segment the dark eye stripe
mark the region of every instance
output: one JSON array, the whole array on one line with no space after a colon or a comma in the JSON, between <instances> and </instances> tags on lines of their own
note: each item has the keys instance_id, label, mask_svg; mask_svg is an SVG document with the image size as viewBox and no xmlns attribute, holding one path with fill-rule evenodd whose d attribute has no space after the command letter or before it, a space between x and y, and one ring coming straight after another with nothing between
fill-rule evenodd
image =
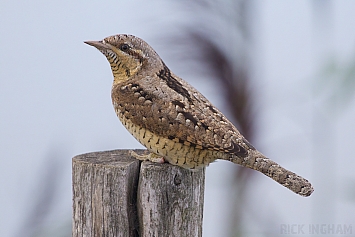
<instances>
[{"instance_id":1,"label":"dark eye stripe","mask_svg":"<svg viewBox=\"0 0 355 237\"><path fill-rule=\"evenodd\" d=\"M134 50L131 46L125 43L123 43L119 45L118 48L122 51L132 56L140 61L140 63L143 63L143 56L139 53Z\"/></svg>"}]
</instances>

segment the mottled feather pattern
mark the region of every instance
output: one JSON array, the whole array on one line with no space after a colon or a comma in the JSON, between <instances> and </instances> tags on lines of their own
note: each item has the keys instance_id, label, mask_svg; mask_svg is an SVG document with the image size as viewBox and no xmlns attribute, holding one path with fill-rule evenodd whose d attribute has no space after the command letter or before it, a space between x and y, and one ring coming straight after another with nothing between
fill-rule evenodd
<instances>
[{"instance_id":1,"label":"mottled feather pattern","mask_svg":"<svg viewBox=\"0 0 355 237\"><path fill-rule=\"evenodd\" d=\"M202 95L198 98L189 94L188 90L181 84L182 80L169 72L164 74L164 80L158 81L159 85L148 81L144 78L120 87L118 86L113 88L113 102L117 103L126 118L132 120L133 123L152 131L159 136L171 139L176 139L182 143L188 142L192 146L198 146L204 149L211 149L231 153L245 157L248 149L254 149L253 146L249 147L244 138L240 142L243 146L237 144L238 136L233 125L216 109ZM168 91L172 89L175 93ZM199 139L203 136L204 140ZM160 77L162 73L157 74ZM165 67L165 71L169 70Z\"/></svg>"},{"instance_id":2,"label":"mottled feather pattern","mask_svg":"<svg viewBox=\"0 0 355 237\"><path fill-rule=\"evenodd\" d=\"M259 152L244 138L230 121L198 91L186 82L171 72L158 55L146 42L132 35L117 35L108 37L101 41L91 41L87 43L99 49L107 58L111 66L114 78L112 89L112 101L117 115L127 130L155 156L161 156L169 163L191 169L197 169L205 166L217 159L223 159L259 171L293 191L303 196L309 196L313 191L311 184L305 179L285 169Z\"/></svg>"}]
</instances>

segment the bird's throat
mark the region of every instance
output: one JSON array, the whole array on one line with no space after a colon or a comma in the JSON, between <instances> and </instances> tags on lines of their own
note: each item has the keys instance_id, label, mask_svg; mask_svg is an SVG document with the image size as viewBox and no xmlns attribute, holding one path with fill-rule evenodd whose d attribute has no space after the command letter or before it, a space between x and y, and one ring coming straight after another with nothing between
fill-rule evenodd
<instances>
[{"instance_id":1,"label":"bird's throat","mask_svg":"<svg viewBox=\"0 0 355 237\"><path fill-rule=\"evenodd\" d=\"M118 62L114 60L109 60L113 75L114 79L113 85L114 84L118 84L126 81L133 77L139 70L141 67L141 65L131 61L121 62L123 61Z\"/></svg>"}]
</instances>

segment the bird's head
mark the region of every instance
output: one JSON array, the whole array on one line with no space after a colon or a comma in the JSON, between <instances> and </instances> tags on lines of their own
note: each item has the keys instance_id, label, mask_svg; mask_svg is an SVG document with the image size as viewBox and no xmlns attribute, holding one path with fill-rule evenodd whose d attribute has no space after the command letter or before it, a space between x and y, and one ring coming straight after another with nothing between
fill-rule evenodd
<instances>
[{"instance_id":1,"label":"bird's head","mask_svg":"<svg viewBox=\"0 0 355 237\"><path fill-rule=\"evenodd\" d=\"M114 84L122 83L128 80L140 72L141 69L149 64L152 66L158 66L162 63L159 57L156 53L146 42L139 38L132 35L120 34L118 35L110 36L100 41L85 41L86 44L90 45L95 47L106 56L110 64L114 78Z\"/></svg>"}]
</instances>

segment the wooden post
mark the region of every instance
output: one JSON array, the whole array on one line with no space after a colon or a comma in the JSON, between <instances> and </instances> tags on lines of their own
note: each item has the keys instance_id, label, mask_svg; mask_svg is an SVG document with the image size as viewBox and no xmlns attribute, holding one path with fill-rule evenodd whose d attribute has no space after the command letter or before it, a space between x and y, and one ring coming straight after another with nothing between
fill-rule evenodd
<instances>
[{"instance_id":1,"label":"wooden post","mask_svg":"<svg viewBox=\"0 0 355 237\"><path fill-rule=\"evenodd\" d=\"M73 158L73 237L130 236L134 237L139 236L143 237L154 236L191 236L202 237L203 200L204 190L204 180L205 170L192 171L168 164L158 164L145 161L141 163L129 155L129 150L115 150L110 151L90 153L77 156ZM137 153L143 153L145 150L136 150Z\"/></svg>"}]
</instances>

